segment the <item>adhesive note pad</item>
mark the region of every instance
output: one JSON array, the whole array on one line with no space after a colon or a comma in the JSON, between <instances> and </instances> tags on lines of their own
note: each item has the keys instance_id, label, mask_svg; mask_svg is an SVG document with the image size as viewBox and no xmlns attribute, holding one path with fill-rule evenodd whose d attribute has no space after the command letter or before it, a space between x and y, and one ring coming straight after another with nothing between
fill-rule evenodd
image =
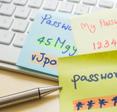
<instances>
[{"instance_id":1,"label":"adhesive note pad","mask_svg":"<svg viewBox=\"0 0 117 112\"><path fill-rule=\"evenodd\" d=\"M51 75L56 76L58 75L57 68L57 57L67 56L71 56L76 54L77 52L77 50L74 44L71 31L72 31L72 29L69 20L70 20L68 16L64 17L64 15L62 14L45 11L40 11L37 16L29 31L29 33L24 44L23 51L22 49L21 54L17 63L18 66L25 67L34 70L50 74Z\"/></svg>"},{"instance_id":2,"label":"adhesive note pad","mask_svg":"<svg viewBox=\"0 0 117 112\"><path fill-rule=\"evenodd\" d=\"M113 9L109 10L105 10L100 12L100 11L96 13L89 14L80 16L75 16L71 19L72 23L73 33L74 33L74 37L79 53L79 54L92 53L97 52L108 51L117 49L117 18L117 14L116 16L117 11L116 9Z\"/></svg>"},{"instance_id":3,"label":"adhesive note pad","mask_svg":"<svg viewBox=\"0 0 117 112\"><path fill-rule=\"evenodd\" d=\"M117 65L117 51L110 51L112 52L101 53L97 53L85 55L74 56L70 57L62 58L59 59L59 76L60 86L62 86L62 89L60 95L60 112L117 112Z\"/></svg>"}]
</instances>

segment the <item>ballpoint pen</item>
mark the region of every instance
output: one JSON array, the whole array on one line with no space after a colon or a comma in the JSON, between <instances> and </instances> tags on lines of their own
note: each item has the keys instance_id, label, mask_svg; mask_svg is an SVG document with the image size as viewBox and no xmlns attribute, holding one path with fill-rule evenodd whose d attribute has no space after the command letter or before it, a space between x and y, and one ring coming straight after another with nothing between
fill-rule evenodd
<instances>
[{"instance_id":1,"label":"ballpoint pen","mask_svg":"<svg viewBox=\"0 0 117 112\"><path fill-rule=\"evenodd\" d=\"M51 87L46 87L36 88L24 91L17 93L11 94L6 96L0 97L0 108L6 107L9 106L16 104L21 103L32 100L39 99L46 95L51 93L59 89L61 89L61 87L59 86L49 86Z\"/></svg>"}]
</instances>

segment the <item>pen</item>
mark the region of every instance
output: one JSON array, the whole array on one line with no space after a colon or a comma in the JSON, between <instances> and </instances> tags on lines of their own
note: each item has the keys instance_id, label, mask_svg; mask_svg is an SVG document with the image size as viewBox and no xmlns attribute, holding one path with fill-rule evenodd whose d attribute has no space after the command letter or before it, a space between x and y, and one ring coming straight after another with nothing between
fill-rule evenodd
<instances>
[{"instance_id":1,"label":"pen","mask_svg":"<svg viewBox=\"0 0 117 112\"><path fill-rule=\"evenodd\" d=\"M36 88L24 91L17 93L11 94L6 96L0 97L0 108L6 107L9 106L16 104L21 103L28 101L29 101L42 98L42 97L55 91L61 89L61 87L59 86L52 86L50 87L46 87Z\"/></svg>"}]
</instances>

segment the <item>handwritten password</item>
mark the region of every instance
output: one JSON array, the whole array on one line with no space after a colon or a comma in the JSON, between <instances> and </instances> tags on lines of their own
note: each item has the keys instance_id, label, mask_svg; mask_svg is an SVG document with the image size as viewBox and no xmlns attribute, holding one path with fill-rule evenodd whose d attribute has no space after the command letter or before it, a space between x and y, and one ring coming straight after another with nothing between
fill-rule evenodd
<instances>
[{"instance_id":1,"label":"handwritten password","mask_svg":"<svg viewBox=\"0 0 117 112\"><path fill-rule=\"evenodd\" d=\"M59 37L57 39L53 38L49 38L42 36L43 37L39 37L37 40L37 44L42 45L47 47L51 46L49 47L54 47L56 49L60 49L62 54L67 54L67 52L69 56L72 56L76 54L77 50L77 48L73 45L71 45L67 42L68 41Z\"/></svg>"},{"instance_id":2,"label":"handwritten password","mask_svg":"<svg viewBox=\"0 0 117 112\"><path fill-rule=\"evenodd\" d=\"M96 25L92 23L83 22L79 24L81 25L80 26L82 30L87 31L91 33L95 33L97 29L97 26ZM101 28L108 27L113 25L117 25L117 20L115 19L101 19L97 21L99 22L98 23L100 27Z\"/></svg>"},{"instance_id":3,"label":"handwritten password","mask_svg":"<svg viewBox=\"0 0 117 112\"><path fill-rule=\"evenodd\" d=\"M32 56L31 61L36 64L42 64L42 67L44 67L48 65L54 66L57 65L57 60L55 59L50 59L52 58L45 53L36 52L32 54Z\"/></svg>"},{"instance_id":4,"label":"handwritten password","mask_svg":"<svg viewBox=\"0 0 117 112\"><path fill-rule=\"evenodd\" d=\"M81 75L77 74L73 75L72 80L71 80L73 84L74 89L77 89L78 83L79 81L84 82L97 82L101 80L108 80L113 78L117 78L117 72L111 72L109 73L99 74L97 73L88 75L90 76L85 75Z\"/></svg>"},{"instance_id":5,"label":"handwritten password","mask_svg":"<svg viewBox=\"0 0 117 112\"><path fill-rule=\"evenodd\" d=\"M92 46L93 44L93 50L96 50L106 48L107 48L111 47L109 48L113 47L117 47L117 39L114 39L110 40L100 40L102 41L93 42Z\"/></svg>"},{"instance_id":6,"label":"handwritten password","mask_svg":"<svg viewBox=\"0 0 117 112\"><path fill-rule=\"evenodd\" d=\"M114 96L108 96L102 97L92 98L80 100L77 100L73 101L74 111L74 112L78 112L84 110L88 110L92 111L90 110L101 108L99 109L106 108L113 107L117 106L117 95L112 95Z\"/></svg>"},{"instance_id":7,"label":"handwritten password","mask_svg":"<svg viewBox=\"0 0 117 112\"><path fill-rule=\"evenodd\" d=\"M44 14L46 15L42 16L41 24L45 24L56 28L62 29L66 31L71 31L72 30L71 25L68 24L60 21L61 20L56 20L56 19L51 16L53 15L48 14Z\"/></svg>"}]
</instances>

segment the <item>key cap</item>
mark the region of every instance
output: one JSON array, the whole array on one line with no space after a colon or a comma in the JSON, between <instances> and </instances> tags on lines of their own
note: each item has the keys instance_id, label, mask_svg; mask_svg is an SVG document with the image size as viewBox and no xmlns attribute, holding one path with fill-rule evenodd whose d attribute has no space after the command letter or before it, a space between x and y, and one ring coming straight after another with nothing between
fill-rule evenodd
<instances>
[{"instance_id":1,"label":"key cap","mask_svg":"<svg viewBox=\"0 0 117 112\"><path fill-rule=\"evenodd\" d=\"M6 30L0 30L0 43L3 44L9 45L13 39L14 35L14 33Z\"/></svg>"},{"instance_id":2,"label":"key cap","mask_svg":"<svg viewBox=\"0 0 117 112\"><path fill-rule=\"evenodd\" d=\"M36 8L40 8L42 4L42 0L30 0L29 3L29 7Z\"/></svg>"},{"instance_id":3,"label":"key cap","mask_svg":"<svg viewBox=\"0 0 117 112\"><path fill-rule=\"evenodd\" d=\"M15 21L14 21L12 30L15 31L23 33L25 32L27 28L29 23L27 21L19 19L15 19Z\"/></svg>"},{"instance_id":4,"label":"key cap","mask_svg":"<svg viewBox=\"0 0 117 112\"><path fill-rule=\"evenodd\" d=\"M100 7L96 7L94 6L91 11L91 12L95 12L107 9L107 8Z\"/></svg>"},{"instance_id":5,"label":"key cap","mask_svg":"<svg viewBox=\"0 0 117 112\"><path fill-rule=\"evenodd\" d=\"M9 29L13 21L14 20L10 17L2 16L0 16L0 28L7 29Z\"/></svg>"},{"instance_id":6,"label":"key cap","mask_svg":"<svg viewBox=\"0 0 117 112\"><path fill-rule=\"evenodd\" d=\"M26 35L24 34L18 33L16 34L15 35L13 44L15 47L19 47L22 48L23 46L24 41L26 37Z\"/></svg>"},{"instance_id":7,"label":"key cap","mask_svg":"<svg viewBox=\"0 0 117 112\"><path fill-rule=\"evenodd\" d=\"M107 0L100 0L99 5L100 7L111 8L112 8L114 4L113 1Z\"/></svg>"},{"instance_id":8,"label":"key cap","mask_svg":"<svg viewBox=\"0 0 117 112\"><path fill-rule=\"evenodd\" d=\"M46 10L52 10L52 11L56 10L56 9L58 5L58 0L45 0L43 8Z\"/></svg>"},{"instance_id":9,"label":"key cap","mask_svg":"<svg viewBox=\"0 0 117 112\"><path fill-rule=\"evenodd\" d=\"M32 21L34 21L36 15L38 11L39 10L32 9L30 17L31 22Z\"/></svg>"},{"instance_id":10,"label":"key cap","mask_svg":"<svg viewBox=\"0 0 117 112\"><path fill-rule=\"evenodd\" d=\"M85 4L92 5L96 5L97 1L98 0L83 0L84 5Z\"/></svg>"},{"instance_id":11,"label":"key cap","mask_svg":"<svg viewBox=\"0 0 117 112\"><path fill-rule=\"evenodd\" d=\"M24 8L26 7L19 6L18 8L17 6L15 13L15 17L25 19L29 16L30 10L29 8Z\"/></svg>"},{"instance_id":12,"label":"key cap","mask_svg":"<svg viewBox=\"0 0 117 112\"><path fill-rule=\"evenodd\" d=\"M90 6L84 5L80 5L78 4L75 10L75 14L79 14L77 15L88 13L90 8L88 7Z\"/></svg>"},{"instance_id":13,"label":"key cap","mask_svg":"<svg viewBox=\"0 0 117 112\"><path fill-rule=\"evenodd\" d=\"M0 0L0 2L7 3L11 3L12 0Z\"/></svg>"},{"instance_id":14,"label":"key cap","mask_svg":"<svg viewBox=\"0 0 117 112\"><path fill-rule=\"evenodd\" d=\"M81 1L79 0L67 0L70 2L76 2L77 3Z\"/></svg>"},{"instance_id":15,"label":"key cap","mask_svg":"<svg viewBox=\"0 0 117 112\"><path fill-rule=\"evenodd\" d=\"M62 2L59 8L60 13L61 12L64 12L71 13L73 9L74 4L69 2Z\"/></svg>"},{"instance_id":16,"label":"key cap","mask_svg":"<svg viewBox=\"0 0 117 112\"><path fill-rule=\"evenodd\" d=\"M0 1L0 8L2 4Z\"/></svg>"},{"instance_id":17,"label":"key cap","mask_svg":"<svg viewBox=\"0 0 117 112\"><path fill-rule=\"evenodd\" d=\"M15 10L15 6L10 4L3 4L0 9L0 14L8 16L12 16L12 15Z\"/></svg>"},{"instance_id":18,"label":"key cap","mask_svg":"<svg viewBox=\"0 0 117 112\"><path fill-rule=\"evenodd\" d=\"M19 5L23 6L26 5L27 1L28 0L15 0L14 3L15 5Z\"/></svg>"}]
</instances>

